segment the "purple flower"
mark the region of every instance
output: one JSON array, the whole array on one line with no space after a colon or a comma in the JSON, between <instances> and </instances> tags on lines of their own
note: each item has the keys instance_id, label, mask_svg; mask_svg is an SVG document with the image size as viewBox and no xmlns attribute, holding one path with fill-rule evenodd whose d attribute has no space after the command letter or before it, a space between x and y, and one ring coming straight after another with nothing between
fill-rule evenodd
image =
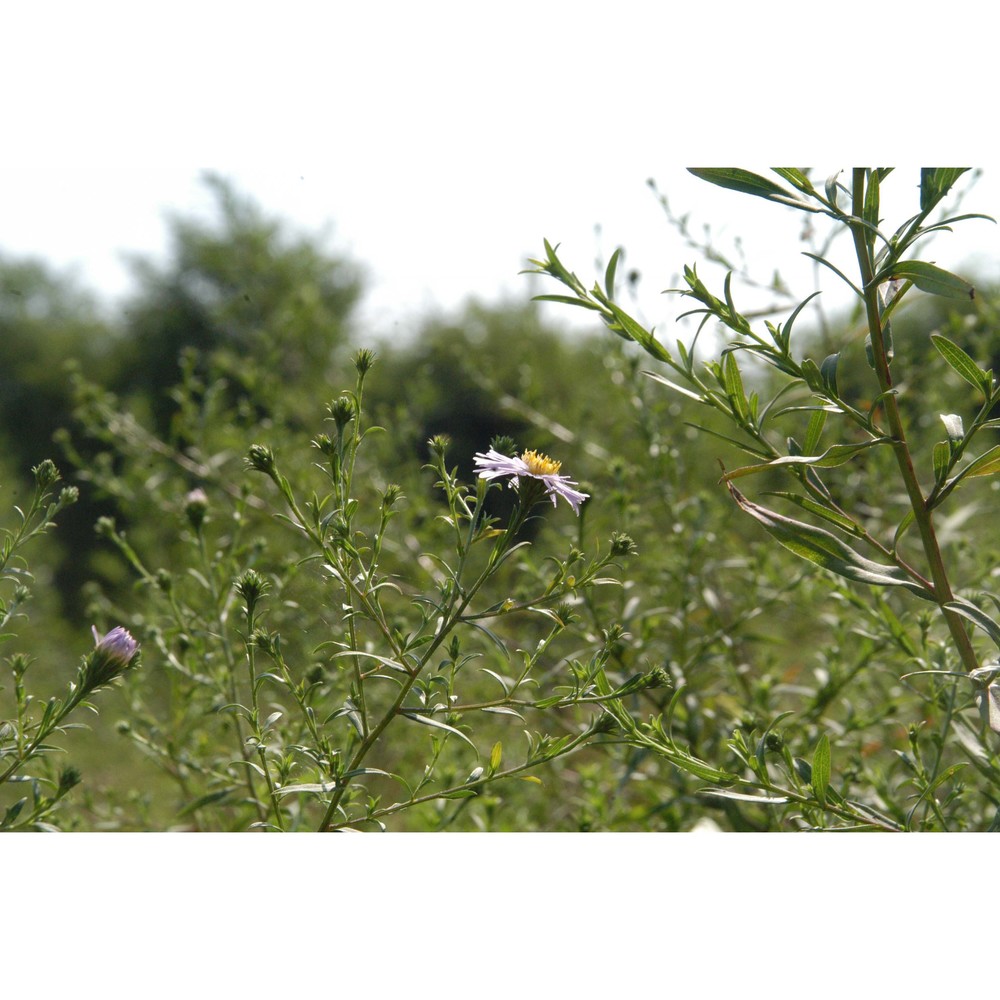
<instances>
[{"instance_id":1,"label":"purple flower","mask_svg":"<svg viewBox=\"0 0 1000 1000\"><path fill-rule=\"evenodd\" d=\"M123 672L129 665L139 648L139 644L124 627L118 626L114 628L104 636L100 636L96 628L92 626L96 647L85 660L84 686L89 689L105 684Z\"/></svg>"},{"instance_id":2,"label":"purple flower","mask_svg":"<svg viewBox=\"0 0 1000 1000\"><path fill-rule=\"evenodd\" d=\"M554 506L557 502L557 497L562 496L572 507L578 516L581 503L590 496L572 488L578 484L564 476L558 474L562 464L532 450L525 451L520 457L508 457L491 448L488 452L475 454L474 461L479 467L478 473L480 478L493 479L504 476L512 477L510 487L516 488L520 479L530 478L541 481Z\"/></svg>"}]
</instances>

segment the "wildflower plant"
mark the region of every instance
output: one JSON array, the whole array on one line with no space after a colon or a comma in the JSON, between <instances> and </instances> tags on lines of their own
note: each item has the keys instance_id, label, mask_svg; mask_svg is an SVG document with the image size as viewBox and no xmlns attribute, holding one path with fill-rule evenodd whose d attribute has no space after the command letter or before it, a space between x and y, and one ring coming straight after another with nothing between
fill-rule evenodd
<instances>
[{"instance_id":1,"label":"wildflower plant","mask_svg":"<svg viewBox=\"0 0 1000 1000\"><path fill-rule=\"evenodd\" d=\"M619 584L615 573L635 548L620 532L592 558L571 542L565 555L536 560L523 528L533 518L566 518L542 501L563 497L581 522L587 497L553 460L530 450L513 459L514 442L497 438L477 459L481 474L467 483L450 464L446 438L431 439L428 472L438 494L436 517L421 529L434 546L421 551L406 522L407 498L401 485L384 481L365 456L381 428L366 424L365 385L376 361L373 352L361 349L354 357L356 384L329 402L323 429L311 440L315 461L309 466L296 458L294 442L252 444L245 452L242 487L227 496L207 479L173 503L186 528L177 566L156 568L118 524L106 519L99 530L131 566L148 600L142 613L149 668L126 684L129 710L120 728L172 784L156 805L168 825L194 829L332 830L394 828L449 828L472 813L475 825L490 825L512 782L538 796L549 764L608 739L607 702L665 682L659 674L623 678L612 660L623 630L575 627L596 589ZM506 524L486 514L485 498L508 478L518 499ZM431 484L412 477L413 490Z\"/></svg>"},{"instance_id":2,"label":"wildflower plant","mask_svg":"<svg viewBox=\"0 0 1000 1000\"><path fill-rule=\"evenodd\" d=\"M0 794L4 794L4 809L0 816L0 829L54 829L54 815L62 800L83 779L80 770L71 764L56 770L51 760L59 748L48 741L78 724L67 720L82 707L94 708L88 699L123 673L135 661L139 646L126 630L118 626L102 637L94 630L95 648L84 656L74 681L68 681L65 696L39 699L28 685L34 676L32 657L21 651L11 655L5 661L13 680L13 706L4 701L0 725ZM61 477L54 463L48 459L33 468L34 492L26 508L15 508L18 526L4 529L0 557L0 642L17 642L17 621L27 618L22 608L30 601L32 575L22 553L27 544L53 528L55 516L78 499L77 487L64 486L54 498L52 490ZM13 800L8 802L8 792L13 792Z\"/></svg>"},{"instance_id":3,"label":"wildflower plant","mask_svg":"<svg viewBox=\"0 0 1000 1000\"><path fill-rule=\"evenodd\" d=\"M814 258L820 270L849 287L866 334L862 358L847 337L820 361L812 358L817 339L801 331L815 295L802 300L780 324L739 310L731 269L720 291L712 292L694 266L684 268L684 287L674 291L695 304L689 313L722 338L720 353L702 362L695 342L668 347L622 306L615 277L622 251L611 256L602 282L588 288L563 262L549 242L533 271L556 279L569 293L538 297L588 309L622 340L638 344L661 368L646 374L710 417L691 420L728 456L734 450L744 461L720 474L731 503L775 543L821 575L790 594L790 614L813 607L803 595L824 585L832 597L811 648L818 685L800 682L761 699L762 718L748 701L732 708L730 736L710 760L697 746L690 723L707 709L694 687L680 685L662 713L645 719L620 701L608 705L625 738L641 751L658 755L732 812L773 817L779 824L896 829L998 828L1000 798L998 649L1000 597L988 590L989 566L945 545L940 526L950 512L964 518L983 508L982 494L956 511L956 495L973 492L1000 469L1000 446L989 443L1000 386L984 359L972 356L956 338L932 332L940 375L954 394L945 411L929 412L907 387L924 365L920 343L893 338L907 304L920 292L973 304L979 301L971 283L917 256L931 236L984 216L940 214L964 168L923 169L915 214L890 230L881 215L881 192L892 171L860 168L817 184L808 171L780 167L773 178L730 168L691 171L709 183L801 213L815 226L825 219L832 231ZM859 719L856 693L882 683L882 698L864 699L873 715ZM850 265L833 256L836 234L845 234L853 253ZM761 496L751 498L742 491L754 479L767 484ZM943 427L944 437L925 444L925 427ZM753 656L740 673L753 678Z\"/></svg>"}]
</instances>

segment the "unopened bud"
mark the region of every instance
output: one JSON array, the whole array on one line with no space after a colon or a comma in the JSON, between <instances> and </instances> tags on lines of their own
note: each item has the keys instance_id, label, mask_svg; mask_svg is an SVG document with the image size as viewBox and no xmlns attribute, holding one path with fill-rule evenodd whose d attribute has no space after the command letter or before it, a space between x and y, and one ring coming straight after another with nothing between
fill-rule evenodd
<instances>
[{"instance_id":1,"label":"unopened bud","mask_svg":"<svg viewBox=\"0 0 1000 1000\"><path fill-rule=\"evenodd\" d=\"M96 645L94 650L86 657L81 678L81 684L88 692L110 682L125 671L138 651L140 645L123 626L117 626L101 638L95 626L92 630Z\"/></svg>"},{"instance_id":2,"label":"unopened bud","mask_svg":"<svg viewBox=\"0 0 1000 1000\"><path fill-rule=\"evenodd\" d=\"M248 450L245 460L246 468L272 475L276 472L275 459L272 449L264 445L252 444Z\"/></svg>"},{"instance_id":3,"label":"unopened bud","mask_svg":"<svg viewBox=\"0 0 1000 1000\"><path fill-rule=\"evenodd\" d=\"M60 479L60 474L54 463L47 459L31 469L39 488L45 490Z\"/></svg>"},{"instance_id":4,"label":"unopened bud","mask_svg":"<svg viewBox=\"0 0 1000 1000\"><path fill-rule=\"evenodd\" d=\"M202 488L195 488L186 495L184 503L184 513L190 525L196 532L200 530L205 519L208 507L208 496Z\"/></svg>"}]
</instances>

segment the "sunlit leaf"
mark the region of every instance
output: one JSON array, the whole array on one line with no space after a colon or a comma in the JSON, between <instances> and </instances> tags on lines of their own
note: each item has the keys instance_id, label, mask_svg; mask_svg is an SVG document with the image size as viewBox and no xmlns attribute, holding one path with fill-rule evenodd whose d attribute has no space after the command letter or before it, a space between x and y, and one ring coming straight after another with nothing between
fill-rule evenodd
<instances>
[{"instance_id":1,"label":"sunlit leaf","mask_svg":"<svg viewBox=\"0 0 1000 1000\"><path fill-rule=\"evenodd\" d=\"M956 343L940 334L932 333L930 337L933 344L949 366L962 378L980 391L989 392L992 384L992 374L985 371Z\"/></svg>"},{"instance_id":2,"label":"sunlit leaf","mask_svg":"<svg viewBox=\"0 0 1000 1000\"><path fill-rule=\"evenodd\" d=\"M752 516L783 546L802 558L851 581L876 586L902 587L927 600L935 601L934 593L909 577L899 567L878 563L863 557L831 533L820 528L784 517L750 501L729 483L728 488L741 509Z\"/></svg>"},{"instance_id":3,"label":"sunlit leaf","mask_svg":"<svg viewBox=\"0 0 1000 1000\"><path fill-rule=\"evenodd\" d=\"M444 730L457 736L468 744L478 753L478 750L473 742L466 735L456 728L445 723L430 716L416 713L402 712L403 716L413 721L427 726Z\"/></svg>"},{"instance_id":4,"label":"sunlit leaf","mask_svg":"<svg viewBox=\"0 0 1000 1000\"><path fill-rule=\"evenodd\" d=\"M767 462L739 468L726 473L722 479L726 482L772 469L788 466L802 466L822 468L836 467L844 464L856 455L874 446L889 443L889 439L880 438L857 445L833 445L820 454L811 456L793 455L782 456Z\"/></svg>"},{"instance_id":5,"label":"sunlit leaf","mask_svg":"<svg viewBox=\"0 0 1000 1000\"><path fill-rule=\"evenodd\" d=\"M785 804L791 801L790 797L759 794L742 793L726 789L707 789L699 789L700 794L721 798L766 805L776 805Z\"/></svg>"}]
</instances>

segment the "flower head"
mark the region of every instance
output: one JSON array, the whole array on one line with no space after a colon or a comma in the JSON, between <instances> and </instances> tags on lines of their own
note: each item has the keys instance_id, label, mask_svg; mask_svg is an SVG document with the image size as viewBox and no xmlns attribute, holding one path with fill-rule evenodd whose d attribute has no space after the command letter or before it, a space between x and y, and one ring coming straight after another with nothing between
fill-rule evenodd
<instances>
[{"instance_id":1,"label":"flower head","mask_svg":"<svg viewBox=\"0 0 1000 1000\"><path fill-rule=\"evenodd\" d=\"M488 452L475 454L474 461L479 468L478 473L480 478L491 480L503 476L512 477L509 486L516 489L521 479L534 479L544 484L545 490L555 506L560 495L567 501L578 515L581 503L590 496L575 489L576 482L558 474L562 464L532 450L525 451L521 456L508 457L492 448Z\"/></svg>"},{"instance_id":2,"label":"flower head","mask_svg":"<svg viewBox=\"0 0 1000 1000\"><path fill-rule=\"evenodd\" d=\"M109 631L105 636L101 637L95 626L92 626L92 633L95 639L96 651L113 658L119 659L123 666L127 665L138 649L139 644L124 627L118 626Z\"/></svg>"},{"instance_id":3,"label":"flower head","mask_svg":"<svg viewBox=\"0 0 1000 1000\"><path fill-rule=\"evenodd\" d=\"M85 658L82 676L83 687L89 691L108 683L123 672L129 665L138 651L140 645L123 626L117 626L101 638L96 628L92 626L92 631L96 645L94 650Z\"/></svg>"}]
</instances>

